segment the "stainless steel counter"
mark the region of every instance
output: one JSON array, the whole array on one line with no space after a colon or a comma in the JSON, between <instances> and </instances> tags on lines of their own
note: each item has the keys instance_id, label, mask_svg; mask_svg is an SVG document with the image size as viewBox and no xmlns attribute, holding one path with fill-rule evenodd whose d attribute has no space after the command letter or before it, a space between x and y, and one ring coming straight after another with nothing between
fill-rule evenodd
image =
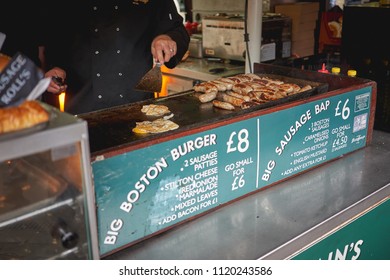
<instances>
[{"instance_id":1,"label":"stainless steel counter","mask_svg":"<svg viewBox=\"0 0 390 280\"><path fill-rule=\"evenodd\" d=\"M284 182L241 199L198 218L178 226L166 232L134 245L107 257L106 259L249 259L283 259L287 258L306 245L385 198L390 196L390 133L374 130L373 141L371 145Z\"/></svg>"},{"instance_id":2,"label":"stainless steel counter","mask_svg":"<svg viewBox=\"0 0 390 280\"><path fill-rule=\"evenodd\" d=\"M216 79L222 77L226 77L235 75L240 74L245 72L245 65L236 65L232 64L227 61L220 61L211 59L201 58L195 58L189 57L184 61L180 63L173 69L169 69L165 67L162 67L163 74L166 74L178 76L194 80L206 81ZM213 73L213 69L217 71L217 73ZM218 72L219 69L224 71Z\"/></svg>"}]
</instances>

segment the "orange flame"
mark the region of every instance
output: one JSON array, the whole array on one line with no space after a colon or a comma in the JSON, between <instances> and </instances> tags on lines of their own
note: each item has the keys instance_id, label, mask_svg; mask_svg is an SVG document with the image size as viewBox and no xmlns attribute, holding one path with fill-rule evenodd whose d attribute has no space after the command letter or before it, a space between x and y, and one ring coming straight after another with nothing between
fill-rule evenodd
<instances>
[{"instance_id":1,"label":"orange flame","mask_svg":"<svg viewBox=\"0 0 390 280\"><path fill-rule=\"evenodd\" d=\"M65 98L66 94L67 93L63 92L58 96L59 101L60 111L63 112L64 112L65 102Z\"/></svg>"}]
</instances>

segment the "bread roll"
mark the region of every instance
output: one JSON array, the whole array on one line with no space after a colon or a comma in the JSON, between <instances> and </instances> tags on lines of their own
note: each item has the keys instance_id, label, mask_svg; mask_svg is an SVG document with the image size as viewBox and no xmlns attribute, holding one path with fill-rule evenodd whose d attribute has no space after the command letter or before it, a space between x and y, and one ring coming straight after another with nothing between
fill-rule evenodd
<instances>
[{"instance_id":1,"label":"bread roll","mask_svg":"<svg viewBox=\"0 0 390 280\"><path fill-rule=\"evenodd\" d=\"M32 100L30 101L24 101L21 105L13 107L9 107L0 109L0 134L5 133L16 131L23 129L29 128L41 123L49 121L49 113L36 101Z\"/></svg>"}]
</instances>

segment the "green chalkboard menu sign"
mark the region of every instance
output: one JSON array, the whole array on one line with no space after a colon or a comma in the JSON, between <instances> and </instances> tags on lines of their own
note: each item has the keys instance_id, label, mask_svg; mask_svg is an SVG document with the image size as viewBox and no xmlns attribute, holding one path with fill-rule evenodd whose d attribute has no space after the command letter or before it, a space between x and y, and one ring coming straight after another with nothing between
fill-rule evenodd
<instances>
[{"instance_id":1,"label":"green chalkboard menu sign","mask_svg":"<svg viewBox=\"0 0 390 280\"><path fill-rule=\"evenodd\" d=\"M94 178L97 208L100 254L105 255L204 212L299 173L358 149L366 145L373 88L369 86L326 98L321 99L267 114L219 126L212 129L145 147L108 158L94 161L92 165Z\"/></svg>"}]
</instances>

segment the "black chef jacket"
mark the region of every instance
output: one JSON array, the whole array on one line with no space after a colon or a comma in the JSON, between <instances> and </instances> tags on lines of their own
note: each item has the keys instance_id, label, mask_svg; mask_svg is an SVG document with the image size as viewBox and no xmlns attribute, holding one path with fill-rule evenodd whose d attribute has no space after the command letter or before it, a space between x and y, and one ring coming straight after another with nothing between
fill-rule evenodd
<instances>
[{"instance_id":1,"label":"black chef jacket","mask_svg":"<svg viewBox=\"0 0 390 280\"><path fill-rule=\"evenodd\" d=\"M49 23L46 38L46 61L49 67L59 66L67 72L66 82L68 86L65 107L66 111L74 114L78 114L143 100L153 97L153 93L138 92L133 89L141 78L153 66L153 59L151 53L151 42L158 34L168 34L177 44L177 55L164 65L170 68L175 67L188 49L189 37L183 25L183 19L178 13L174 2L169 0L86 0L80 1L70 0L61 2L48 12Z\"/></svg>"}]
</instances>

